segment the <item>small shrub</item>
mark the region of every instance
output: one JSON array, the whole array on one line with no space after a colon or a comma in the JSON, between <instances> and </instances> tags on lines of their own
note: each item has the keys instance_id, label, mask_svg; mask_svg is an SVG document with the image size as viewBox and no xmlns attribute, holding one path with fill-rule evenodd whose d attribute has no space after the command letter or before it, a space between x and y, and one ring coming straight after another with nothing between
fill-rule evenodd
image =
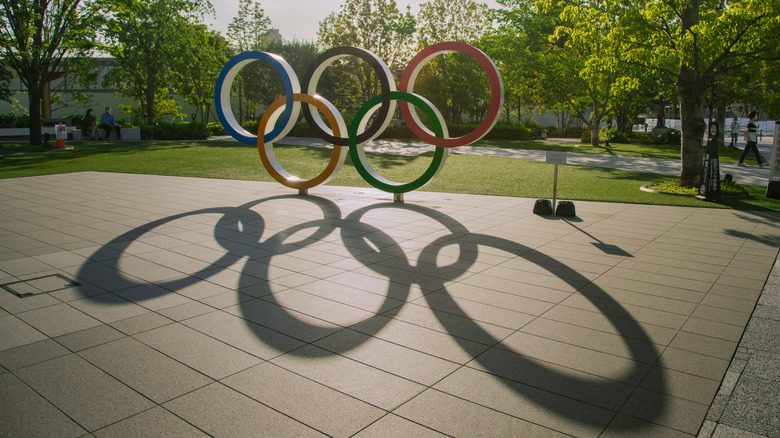
<instances>
[{"instance_id":1,"label":"small shrub","mask_svg":"<svg viewBox=\"0 0 780 438\"><path fill-rule=\"evenodd\" d=\"M13 113L8 113L4 114L0 114L0 128L16 128L17 119L16 115Z\"/></svg>"},{"instance_id":2,"label":"small shrub","mask_svg":"<svg viewBox=\"0 0 780 438\"><path fill-rule=\"evenodd\" d=\"M651 133L639 132L633 132L631 135L631 141L636 143L645 144L652 144L654 140Z\"/></svg>"},{"instance_id":3,"label":"small shrub","mask_svg":"<svg viewBox=\"0 0 780 438\"><path fill-rule=\"evenodd\" d=\"M257 133L258 127L259 125L259 121L255 120L249 120L251 121L246 121L240 125L244 128L244 129L250 133L255 134Z\"/></svg>"},{"instance_id":4,"label":"small shrub","mask_svg":"<svg viewBox=\"0 0 780 438\"><path fill-rule=\"evenodd\" d=\"M612 129L603 130L602 134L605 139L609 142L618 143L628 143L628 139L626 135L614 128L610 128Z\"/></svg>"},{"instance_id":5,"label":"small shrub","mask_svg":"<svg viewBox=\"0 0 780 438\"><path fill-rule=\"evenodd\" d=\"M77 115L72 115L65 117L71 119L72 126L80 130L84 119L85 115L79 114L75 114ZM98 119L98 125L100 120L99 115L97 115Z\"/></svg>"},{"instance_id":6,"label":"small shrub","mask_svg":"<svg viewBox=\"0 0 780 438\"><path fill-rule=\"evenodd\" d=\"M591 142L591 131L589 130L583 130L581 134L580 139L581 143L588 144L592 143Z\"/></svg>"},{"instance_id":7,"label":"small shrub","mask_svg":"<svg viewBox=\"0 0 780 438\"><path fill-rule=\"evenodd\" d=\"M531 131L535 128L540 132L542 128L540 124L534 119L525 119L522 121L522 125Z\"/></svg>"},{"instance_id":8,"label":"small shrub","mask_svg":"<svg viewBox=\"0 0 780 438\"><path fill-rule=\"evenodd\" d=\"M487 139L502 140L528 140L532 138L532 134L531 129L523 125L497 124L486 136Z\"/></svg>"},{"instance_id":9,"label":"small shrub","mask_svg":"<svg viewBox=\"0 0 780 438\"><path fill-rule=\"evenodd\" d=\"M676 130L671 129L667 132L659 136L654 138L654 143L658 144L679 145L681 144L681 132Z\"/></svg>"},{"instance_id":10,"label":"small shrub","mask_svg":"<svg viewBox=\"0 0 780 438\"><path fill-rule=\"evenodd\" d=\"M227 135L227 131L224 128L221 123L215 122L209 122L207 125L211 136L220 136Z\"/></svg>"}]
</instances>

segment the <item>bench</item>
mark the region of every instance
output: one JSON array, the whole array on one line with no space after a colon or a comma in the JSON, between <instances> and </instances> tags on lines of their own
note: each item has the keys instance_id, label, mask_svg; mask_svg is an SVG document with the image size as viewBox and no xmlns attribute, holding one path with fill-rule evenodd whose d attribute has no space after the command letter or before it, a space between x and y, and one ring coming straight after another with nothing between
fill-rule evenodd
<instances>
[{"instance_id":1,"label":"bench","mask_svg":"<svg viewBox=\"0 0 780 438\"><path fill-rule=\"evenodd\" d=\"M122 141L141 141L141 129L136 127L134 128L121 128ZM72 134L72 141L89 141L89 139L83 137L81 131L73 129ZM105 135L105 131L101 131L101 136ZM117 140L113 136L111 141ZM102 141L106 141L105 139Z\"/></svg>"},{"instance_id":2,"label":"bench","mask_svg":"<svg viewBox=\"0 0 780 438\"><path fill-rule=\"evenodd\" d=\"M29 141L29 128L2 128L0 131L0 140L8 142L25 142ZM141 132L140 128L122 128L122 141L141 141ZM88 139L84 139L80 130L73 126L66 126L66 130L69 138L65 141L88 141ZM56 135L54 125L41 127L41 131L44 136L44 140L47 141L56 139Z\"/></svg>"}]
</instances>

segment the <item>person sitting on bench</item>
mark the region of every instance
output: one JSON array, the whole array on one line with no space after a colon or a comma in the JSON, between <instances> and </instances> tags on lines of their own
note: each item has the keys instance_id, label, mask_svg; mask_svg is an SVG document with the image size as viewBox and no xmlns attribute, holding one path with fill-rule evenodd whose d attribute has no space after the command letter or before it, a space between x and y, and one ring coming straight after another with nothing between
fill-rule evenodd
<instances>
[{"instance_id":1,"label":"person sitting on bench","mask_svg":"<svg viewBox=\"0 0 780 438\"><path fill-rule=\"evenodd\" d=\"M121 140L121 126L117 124L115 119L111 111L111 107L107 106L104 112L101 117L102 124L105 131L105 137L107 141L110 136L112 130L116 132L116 136L118 140Z\"/></svg>"},{"instance_id":2,"label":"person sitting on bench","mask_svg":"<svg viewBox=\"0 0 780 438\"><path fill-rule=\"evenodd\" d=\"M96 135L100 140L104 140L100 134L99 129L97 129L97 118L95 117L93 109L89 108L87 111L82 123L82 127L81 130L83 139L96 140Z\"/></svg>"}]
</instances>

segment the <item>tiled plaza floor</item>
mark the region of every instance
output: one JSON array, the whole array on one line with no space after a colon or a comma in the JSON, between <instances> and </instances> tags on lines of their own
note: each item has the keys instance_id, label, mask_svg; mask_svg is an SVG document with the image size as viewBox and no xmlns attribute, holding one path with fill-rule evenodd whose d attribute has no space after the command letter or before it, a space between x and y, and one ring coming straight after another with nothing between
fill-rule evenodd
<instances>
[{"instance_id":1,"label":"tiled plaza floor","mask_svg":"<svg viewBox=\"0 0 780 438\"><path fill-rule=\"evenodd\" d=\"M780 214L710 209L576 202L577 218L534 216L532 199L413 192L400 204L381 191L340 187L317 187L304 197L274 183L87 172L0 180L0 430L1 436L347 436L370 437L485 436L696 436L707 414L780 249ZM20 298L9 291L34 294Z\"/></svg>"}]
</instances>

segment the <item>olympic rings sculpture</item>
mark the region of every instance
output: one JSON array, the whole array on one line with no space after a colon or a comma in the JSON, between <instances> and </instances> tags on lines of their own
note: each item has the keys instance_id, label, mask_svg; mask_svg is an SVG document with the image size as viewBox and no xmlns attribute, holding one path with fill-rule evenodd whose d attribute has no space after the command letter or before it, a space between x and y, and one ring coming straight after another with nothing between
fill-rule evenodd
<instances>
[{"instance_id":1,"label":"olympic rings sculpture","mask_svg":"<svg viewBox=\"0 0 780 438\"><path fill-rule=\"evenodd\" d=\"M467 43L445 42L429 46L413 57L401 77L399 91L389 67L379 58L367 50L351 47L338 47L325 51L314 60L304 78L304 93L294 71L284 59L274 54L256 51L244 52L231 59L220 72L215 86L215 105L218 118L228 133L242 143L257 146L264 167L275 180L290 188L305 190L327 182L337 174L346 159L346 147L359 174L372 186L386 192L401 194L421 188L433 179L443 167L449 148L471 144L485 136L495 125L503 108L504 94L503 82L497 67L485 53ZM485 118L473 131L461 137L450 138L442 115L431 102L413 92L417 76L425 65L436 56L453 52L460 52L468 55L478 62L487 74L491 91L490 105ZM368 162L362 145L381 135L390 123L396 109L396 100L400 105L400 112L413 133L425 142L435 146L434 156L427 170L419 178L407 183L393 182L379 175ZM332 103L317 94L317 85L325 69L344 56L359 57L375 70L383 91L362 105L348 129L342 116ZM272 66L281 77L285 94L269 106L262 116L256 135L243 129L233 115L230 100L232 82L243 67L254 61L263 61ZM333 145L330 161L321 174L308 180L297 177L286 171L275 156L273 144L288 135L302 111L306 120L320 137ZM433 129L426 128L413 107L424 113ZM327 125L320 114L327 118ZM367 127L373 116L373 123Z\"/></svg>"}]
</instances>

